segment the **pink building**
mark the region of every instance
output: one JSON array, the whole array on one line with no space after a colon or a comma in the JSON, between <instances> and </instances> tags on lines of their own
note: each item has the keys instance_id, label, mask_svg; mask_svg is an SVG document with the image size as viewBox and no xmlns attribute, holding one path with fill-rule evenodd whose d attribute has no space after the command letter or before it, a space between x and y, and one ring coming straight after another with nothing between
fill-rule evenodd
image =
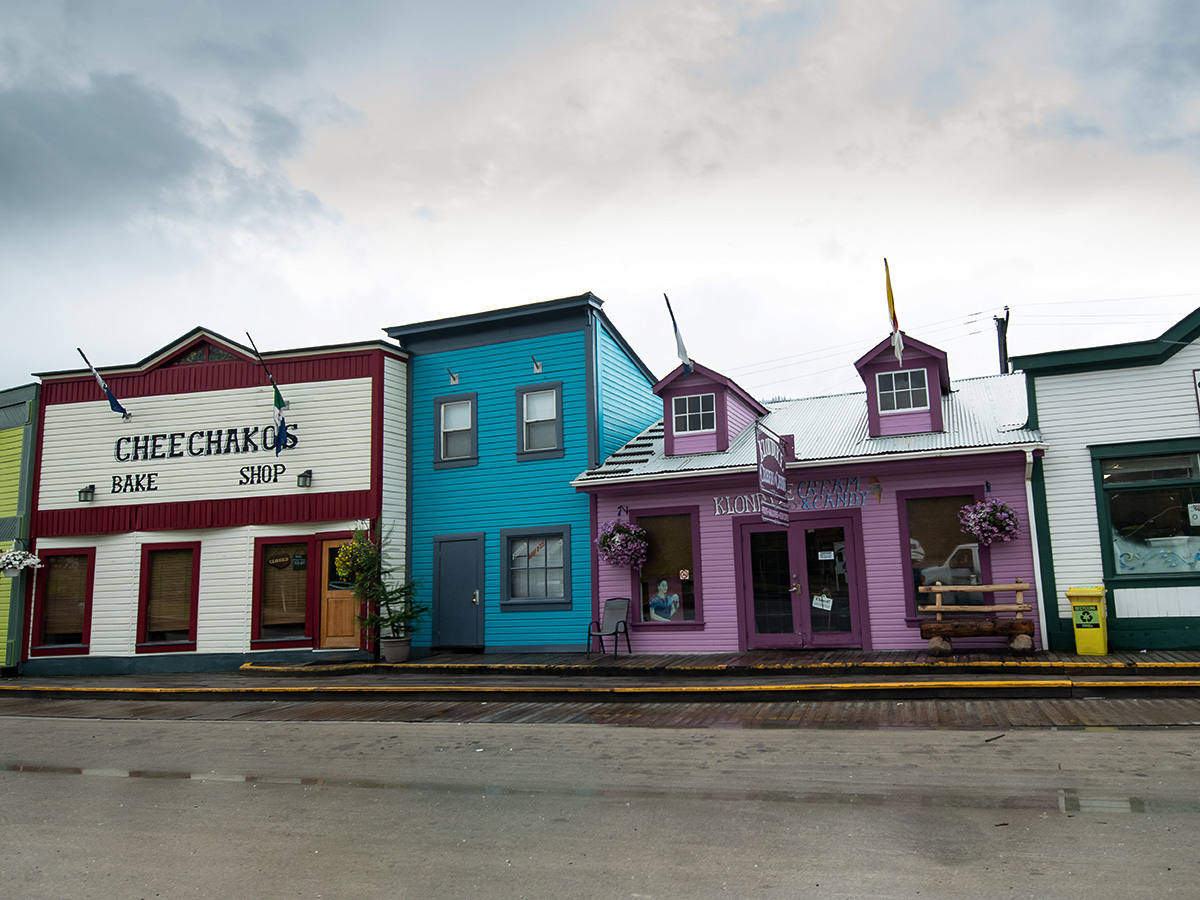
<instances>
[{"instance_id":1,"label":"pink building","mask_svg":"<svg viewBox=\"0 0 1200 900\"><path fill-rule=\"evenodd\" d=\"M1040 611L1034 532L1030 525L1032 460L1044 451L1039 433L1028 428L1024 377L1016 373L951 382L945 353L907 336L902 364L885 340L856 362L865 392L762 404L730 380L698 364L690 375L680 367L653 388L663 403L663 418L573 483L592 497L594 540L603 524L620 518L646 530L651 544L644 566L630 570L593 558L593 598L632 597L630 631L634 653L725 652L761 648L921 649L918 584L997 584L1021 580L1034 586L1024 597ZM959 510L983 499L1001 499L1017 513L1021 528L1016 539L985 545L960 529ZM784 526L768 522L760 487L756 437L760 426L783 440ZM1003 646L1003 637L955 640L957 648ZM978 602L979 594L953 593L953 602ZM1043 646L1040 620L1034 646Z\"/></svg>"}]
</instances>

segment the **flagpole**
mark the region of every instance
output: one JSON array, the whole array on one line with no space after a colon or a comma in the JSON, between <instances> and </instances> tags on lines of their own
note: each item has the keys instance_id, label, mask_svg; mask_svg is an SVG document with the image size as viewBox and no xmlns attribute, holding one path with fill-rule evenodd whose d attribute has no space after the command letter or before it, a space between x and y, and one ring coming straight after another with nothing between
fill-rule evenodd
<instances>
[{"instance_id":1,"label":"flagpole","mask_svg":"<svg viewBox=\"0 0 1200 900\"><path fill-rule=\"evenodd\" d=\"M273 375L267 367L251 336L247 330L246 335L257 358L267 375L273 389L275 412L275 452L277 457L285 447L287 438L287 426L283 411L289 408L289 403L284 400Z\"/></svg>"},{"instance_id":2,"label":"flagpole","mask_svg":"<svg viewBox=\"0 0 1200 900\"><path fill-rule=\"evenodd\" d=\"M121 413L123 420L128 421L132 419L132 415L116 398L102 377L83 352L81 348L77 347L77 351L88 367L96 380L98 385L104 393L109 402L112 411Z\"/></svg>"},{"instance_id":3,"label":"flagpole","mask_svg":"<svg viewBox=\"0 0 1200 900\"><path fill-rule=\"evenodd\" d=\"M246 335L249 340L256 357L266 373L272 386L277 387L275 380L271 372L267 367L250 334L246 331Z\"/></svg>"}]
</instances>

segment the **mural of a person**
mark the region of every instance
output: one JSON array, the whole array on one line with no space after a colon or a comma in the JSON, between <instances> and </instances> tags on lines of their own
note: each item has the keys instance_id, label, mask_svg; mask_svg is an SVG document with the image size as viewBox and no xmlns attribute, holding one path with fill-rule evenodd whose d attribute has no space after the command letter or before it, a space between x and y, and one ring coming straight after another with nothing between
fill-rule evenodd
<instances>
[{"instance_id":1,"label":"mural of a person","mask_svg":"<svg viewBox=\"0 0 1200 900\"><path fill-rule=\"evenodd\" d=\"M652 594L649 599L650 614L651 620L662 621L670 621L680 606L679 594L668 594L669 586L667 579L663 579L658 582L656 593Z\"/></svg>"}]
</instances>

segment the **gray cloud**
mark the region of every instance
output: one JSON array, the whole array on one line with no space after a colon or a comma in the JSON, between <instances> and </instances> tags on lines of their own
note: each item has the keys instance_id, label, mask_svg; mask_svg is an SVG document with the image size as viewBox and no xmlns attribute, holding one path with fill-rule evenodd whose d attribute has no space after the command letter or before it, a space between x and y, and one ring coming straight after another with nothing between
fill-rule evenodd
<instances>
[{"instance_id":1,"label":"gray cloud","mask_svg":"<svg viewBox=\"0 0 1200 900\"><path fill-rule=\"evenodd\" d=\"M303 140L299 124L263 104L251 109L245 138L223 131L219 136L232 153L245 141L261 165L260 171L231 163L230 154L216 148L173 98L130 75L93 74L82 87L16 86L0 91L0 206L6 231L28 232L54 225L102 222L109 226L148 216L185 223L207 222L264 229L273 219L282 227L320 212L320 203L312 193L297 190L276 167L277 162L293 153Z\"/></svg>"},{"instance_id":2,"label":"gray cloud","mask_svg":"<svg viewBox=\"0 0 1200 900\"><path fill-rule=\"evenodd\" d=\"M86 88L58 88L19 86L0 91L0 208L9 216L29 220L75 216L82 210L109 215L154 201L164 188L180 185L212 159L212 152L191 135L178 105L168 96L147 89L134 76L95 74Z\"/></svg>"}]
</instances>

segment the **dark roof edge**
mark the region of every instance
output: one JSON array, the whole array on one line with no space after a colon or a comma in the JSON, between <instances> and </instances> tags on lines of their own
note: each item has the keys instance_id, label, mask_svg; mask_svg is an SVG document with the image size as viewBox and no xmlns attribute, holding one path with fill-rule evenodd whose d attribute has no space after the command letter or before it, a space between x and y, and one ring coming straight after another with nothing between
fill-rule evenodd
<instances>
[{"instance_id":1,"label":"dark roof edge","mask_svg":"<svg viewBox=\"0 0 1200 900\"><path fill-rule=\"evenodd\" d=\"M1155 339L1085 348L1054 351L1010 357L1013 367L1034 375L1049 375L1161 364L1200 336L1200 307L1170 327Z\"/></svg>"},{"instance_id":2,"label":"dark roof edge","mask_svg":"<svg viewBox=\"0 0 1200 900\"><path fill-rule=\"evenodd\" d=\"M427 336L438 332L466 328L576 308L592 307L599 310L604 302L589 291L580 295L469 314L389 327L383 329L389 337L400 340L406 337Z\"/></svg>"}]
</instances>

